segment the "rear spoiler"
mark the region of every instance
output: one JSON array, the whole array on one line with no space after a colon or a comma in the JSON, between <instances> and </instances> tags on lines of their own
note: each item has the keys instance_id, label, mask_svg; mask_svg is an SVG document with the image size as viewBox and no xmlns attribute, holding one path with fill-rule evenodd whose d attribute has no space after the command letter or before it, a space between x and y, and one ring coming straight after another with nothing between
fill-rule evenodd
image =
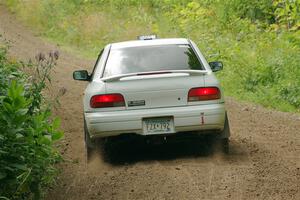
<instances>
[{"instance_id":1,"label":"rear spoiler","mask_svg":"<svg viewBox=\"0 0 300 200\"><path fill-rule=\"evenodd\" d=\"M191 75L189 76L194 76L206 74L209 72L205 70L169 70L167 71L151 71L147 72L133 73L124 74L112 76L106 78L102 78L100 79L104 82L112 82L117 81L123 78L136 76L149 75L167 74L172 73L185 73Z\"/></svg>"}]
</instances>

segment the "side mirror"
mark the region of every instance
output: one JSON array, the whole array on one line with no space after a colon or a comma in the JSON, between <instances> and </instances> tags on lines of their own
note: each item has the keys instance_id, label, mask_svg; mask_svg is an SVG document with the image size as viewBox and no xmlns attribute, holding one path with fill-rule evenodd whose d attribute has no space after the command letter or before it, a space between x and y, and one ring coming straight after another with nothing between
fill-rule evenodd
<instances>
[{"instance_id":1,"label":"side mirror","mask_svg":"<svg viewBox=\"0 0 300 200\"><path fill-rule=\"evenodd\" d=\"M209 64L213 72L219 71L223 69L223 63L221 62L216 61L214 62L209 62Z\"/></svg>"},{"instance_id":2,"label":"side mirror","mask_svg":"<svg viewBox=\"0 0 300 200\"><path fill-rule=\"evenodd\" d=\"M73 74L73 78L74 80L85 81L90 81L91 78L86 70L77 70L79 71L74 71Z\"/></svg>"}]
</instances>

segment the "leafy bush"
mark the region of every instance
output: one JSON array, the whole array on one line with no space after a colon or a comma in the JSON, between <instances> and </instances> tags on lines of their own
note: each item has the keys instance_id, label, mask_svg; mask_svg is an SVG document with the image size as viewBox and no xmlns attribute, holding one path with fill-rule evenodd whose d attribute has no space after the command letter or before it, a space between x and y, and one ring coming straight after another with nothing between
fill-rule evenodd
<instances>
[{"instance_id":1,"label":"leafy bush","mask_svg":"<svg viewBox=\"0 0 300 200\"><path fill-rule=\"evenodd\" d=\"M283 25L289 30L295 30L300 29L300 0L288 0L290 1L282 0L274 0L273 3L274 15L275 21L279 24Z\"/></svg>"},{"instance_id":2,"label":"leafy bush","mask_svg":"<svg viewBox=\"0 0 300 200\"><path fill-rule=\"evenodd\" d=\"M22 67L29 72L32 71L33 76L29 76L21 71L21 64L12 64L6 58L6 48L0 48L0 86L1 90L0 99L0 198L19 199L40 199L42 188L52 182L54 177L57 172L53 165L60 160L60 156L53 146L54 142L58 140L62 137L63 133L59 131L60 121L58 118L52 119L49 107L45 106L45 101L43 101L42 91L46 86L46 82L49 77L50 70L54 65L57 58L52 52L47 59L41 55L37 57L38 63L30 63Z\"/></svg>"},{"instance_id":3,"label":"leafy bush","mask_svg":"<svg viewBox=\"0 0 300 200\"><path fill-rule=\"evenodd\" d=\"M223 24L224 18L218 16L218 9L212 9L213 5L200 3L193 1L184 6L176 6L166 14L172 20L173 28L179 30L178 32L185 37L192 38L200 47L205 53L209 61L218 60L222 60L226 66L224 70L218 74L222 81L226 94L234 96L238 98L253 101L271 107L286 111L299 111L300 94L296 88L300 87L299 77L300 73L298 66L300 50L297 37L298 32L284 32L280 33L269 32L254 24L249 20L233 15ZM286 41L286 37L294 39Z\"/></svg>"}]
</instances>

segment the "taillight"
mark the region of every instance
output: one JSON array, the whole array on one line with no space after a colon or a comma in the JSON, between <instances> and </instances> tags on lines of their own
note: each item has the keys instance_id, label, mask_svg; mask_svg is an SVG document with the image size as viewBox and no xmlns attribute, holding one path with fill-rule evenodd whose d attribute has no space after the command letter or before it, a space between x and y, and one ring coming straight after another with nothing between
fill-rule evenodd
<instances>
[{"instance_id":1,"label":"taillight","mask_svg":"<svg viewBox=\"0 0 300 200\"><path fill-rule=\"evenodd\" d=\"M93 108L98 108L115 107L121 107L125 106L125 102L124 97L120 94L105 94L103 95L96 95L91 98L90 102L90 106Z\"/></svg>"},{"instance_id":2,"label":"taillight","mask_svg":"<svg viewBox=\"0 0 300 200\"><path fill-rule=\"evenodd\" d=\"M194 88L190 89L189 93L188 94L188 100L189 102L198 101L214 100L219 99L221 98L221 94L219 89L216 87L205 87L201 88Z\"/></svg>"}]
</instances>

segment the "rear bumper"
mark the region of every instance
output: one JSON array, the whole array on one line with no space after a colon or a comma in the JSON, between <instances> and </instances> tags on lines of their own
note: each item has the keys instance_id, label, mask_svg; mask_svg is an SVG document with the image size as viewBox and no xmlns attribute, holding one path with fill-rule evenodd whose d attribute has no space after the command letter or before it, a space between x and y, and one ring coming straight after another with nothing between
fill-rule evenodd
<instances>
[{"instance_id":1,"label":"rear bumper","mask_svg":"<svg viewBox=\"0 0 300 200\"><path fill-rule=\"evenodd\" d=\"M85 118L88 130L91 138L102 137L106 137L113 136L130 133L134 133L140 135L147 135L143 133L142 120L144 118L154 117L171 116L174 118L174 123L175 133L177 132L209 130L221 130L224 128L225 114L225 108L223 103L219 104L200 105L179 107L163 108L159 108L140 110L129 110L106 112L99 112L85 113Z\"/></svg>"}]
</instances>

